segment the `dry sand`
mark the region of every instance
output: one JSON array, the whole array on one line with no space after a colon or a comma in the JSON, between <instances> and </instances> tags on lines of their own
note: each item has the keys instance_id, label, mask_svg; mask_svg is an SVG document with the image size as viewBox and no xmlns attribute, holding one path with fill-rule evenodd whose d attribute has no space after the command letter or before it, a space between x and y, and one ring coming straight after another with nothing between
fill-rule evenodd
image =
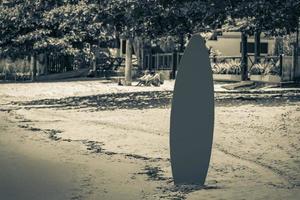
<instances>
[{"instance_id":1,"label":"dry sand","mask_svg":"<svg viewBox=\"0 0 300 200\"><path fill-rule=\"evenodd\" d=\"M296 99L272 99L268 97L258 101L250 100L218 100L216 106L216 121L212 159L205 188L173 186L170 169L168 140L171 91L174 83L168 82L162 87L120 87L113 83L105 83L98 81L79 81L75 82L12 84L0 84L1 112L0 135L1 155L0 161L1 171L0 194L28 197L18 199L39 199L38 195L46 194L44 199L210 199L298 199L300 195L300 158L299 154L300 128L300 101ZM2 191L15 191L13 194ZM221 98L227 95L217 94ZM12 165L18 166L11 170ZM234 98L239 94L233 94ZM23 181L19 181L20 176Z\"/></svg>"}]
</instances>

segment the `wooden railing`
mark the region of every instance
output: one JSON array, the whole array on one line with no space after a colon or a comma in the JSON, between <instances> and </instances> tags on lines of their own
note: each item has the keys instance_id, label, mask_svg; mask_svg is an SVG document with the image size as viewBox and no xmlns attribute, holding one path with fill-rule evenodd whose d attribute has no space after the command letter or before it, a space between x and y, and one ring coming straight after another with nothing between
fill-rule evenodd
<instances>
[{"instance_id":1,"label":"wooden railing","mask_svg":"<svg viewBox=\"0 0 300 200\"><path fill-rule=\"evenodd\" d=\"M182 57L183 53L159 53L157 54L151 54L145 55L145 57L143 65L143 69L154 70L171 70L176 71L179 65L181 57ZM254 56L248 55L248 64L247 68L249 73L251 69L256 63L270 62L271 60L276 63L279 61L281 70L282 72L282 56L262 56L258 57L256 61L254 60ZM240 56L210 56L210 61L215 64L227 62L231 60L237 61L238 59L239 63L242 63L242 57Z\"/></svg>"},{"instance_id":2,"label":"wooden railing","mask_svg":"<svg viewBox=\"0 0 300 200\"><path fill-rule=\"evenodd\" d=\"M261 56L257 57L257 59L255 62L255 58L252 56L248 56L248 61L249 59L248 66L248 71L251 71L251 68L257 63L269 63L271 62L275 64L275 63L279 63L280 71L280 76L282 73L282 68L283 60L283 56L281 55L277 56Z\"/></svg>"}]
</instances>

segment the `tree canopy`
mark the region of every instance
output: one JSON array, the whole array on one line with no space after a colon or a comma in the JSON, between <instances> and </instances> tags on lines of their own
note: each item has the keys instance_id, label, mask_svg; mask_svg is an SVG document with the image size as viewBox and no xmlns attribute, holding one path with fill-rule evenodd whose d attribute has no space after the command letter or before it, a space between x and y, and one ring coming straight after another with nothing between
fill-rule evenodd
<instances>
[{"instance_id":1,"label":"tree canopy","mask_svg":"<svg viewBox=\"0 0 300 200\"><path fill-rule=\"evenodd\" d=\"M11 55L16 54L26 54L34 52L52 52L73 55L84 51L85 46L111 40L117 36L132 37L140 36L150 38L173 35L187 34L219 28L223 25L225 29L242 31L251 34L257 30L274 35L279 34L287 34L295 31L299 20L300 12L300 1L290 0L261 0L257 1L252 0L141 0L20 0L13 0L8 3L0 5L0 48L1 54Z\"/></svg>"},{"instance_id":2,"label":"tree canopy","mask_svg":"<svg viewBox=\"0 0 300 200\"><path fill-rule=\"evenodd\" d=\"M77 1L71 0L59 1L55 0L51 1L37 0L16 0L7 5L0 6L0 25L1 29L0 34L0 41L1 53L11 55L16 54L23 54L37 52L54 52L62 54L74 55L84 48L86 43L93 44L103 40L107 40L111 37L108 33L108 29L104 28L101 18L102 13L98 3L90 1Z\"/></svg>"},{"instance_id":3,"label":"tree canopy","mask_svg":"<svg viewBox=\"0 0 300 200\"><path fill-rule=\"evenodd\" d=\"M256 31L264 32L270 35L282 35L289 34L296 31L299 22L300 12L300 0L271 0L273 1L267 0L229 0L230 4L227 4L228 13L226 23L228 29L241 31L249 34L253 34Z\"/></svg>"}]
</instances>

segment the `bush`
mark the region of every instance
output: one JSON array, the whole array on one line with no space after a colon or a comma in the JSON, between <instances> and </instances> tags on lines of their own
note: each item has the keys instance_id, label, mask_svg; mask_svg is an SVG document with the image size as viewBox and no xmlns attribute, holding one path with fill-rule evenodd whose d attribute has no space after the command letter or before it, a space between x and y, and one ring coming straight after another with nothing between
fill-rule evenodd
<instances>
[{"instance_id":1,"label":"bush","mask_svg":"<svg viewBox=\"0 0 300 200\"><path fill-rule=\"evenodd\" d=\"M227 68L228 67L227 64L222 62L223 63L216 63L212 64L212 70L214 74L226 74Z\"/></svg>"},{"instance_id":2,"label":"bush","mask_svg":"<svg viewBox=\"0 0 300 200\"><path fill-rule=\"evenodd\" d=\"M230 59L227 63L227 74L232 74L239 75L241 72L241 63L239 61L231 59L231 61Z\"/></svg>"},{"instance_id":3,"label":"bush","mask_svg":"<svg viewBox=\"0 0 300 200\"><path fill-rule=\"evenodd\" d=\"M271 62L266 68L264 74L267 75L280 75L280 64L278 60L275 64L275 62Z\"/></svg>"},{"instance_id":4,"label":"bush","mask_svg":"<svg viewBox=\"0 0 300 200\"><path fill-rule=\"evenodd\" d=\"M30 78L31 71L30 70L30 64L24 59L1 59L0 62L0 79L2 80L6 79L7 80L29 80Z\"/></svg>"},{"instance_id":5,"label":"bush","mask_svg":"<svg viewBox=\"0 0 300 200\"><path fill-rule=\"evenodd\" d=\"M239 61L232 59L226 62L227 61L225 61L218 63L216 63L212 64L212 70L214 74L228 74L239 75L241 72L241 65Z\"/></svg>"},{"instance_id":6,"label":"bush","mask_svg":"<svg viewBox=\"0 0 300 200\"><path fill-rule=\"evenodd\" d=\"M251 69L250 72L251 75L280 75L280 66L279 61L276 62L276 64L272 58L271 60L267 61L268 62L254 64Z\"/></svg>"},{"instance_id":7,"label":"bush","mask_svg":"<svg viewBox=\"0 0 300 200\"><path fill-rule=\"evenodd\" d=\"M121 66L122 62L124 62L124 58L118 57L112 57L111 55L107 54L104 52L105 53L100 53L100 55L96 60L96 71L92 70L89 71L88 76L89 77L97 77L95 76L105 77L109 78L110 76L114 75L116 70Z\"/></svg>"},{"instance_id":8,"label":"bush","mask_svg":"<svg viewBox=\"0 0 300 200\"><path fill-rule=\"evenodd\" d=\"M266 63L256 63L258 64L254 64L250 70L250 74L253 75L263 75L268 64Z\"/></svg>"}]
</instances>

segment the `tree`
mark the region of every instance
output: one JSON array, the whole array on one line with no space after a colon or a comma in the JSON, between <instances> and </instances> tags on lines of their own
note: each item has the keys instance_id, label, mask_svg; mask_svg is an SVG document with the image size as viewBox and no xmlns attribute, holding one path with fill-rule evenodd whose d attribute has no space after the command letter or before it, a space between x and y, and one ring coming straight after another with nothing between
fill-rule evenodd
<instances>
[{"instance_id":1,"label":"tree","mask_svg":"<svg viewBox=\"0 0 300 200\"><path fill-rule=\"evenodd\" d=\"M36 55L40 53L63 55L73 55L71 56L81 55L87 59L93 57L92 53L86 47L111 39L107 31L109 30L104 27L101 20L103 16L101 11L102 7L99 12L100 5L98 1L68 0L63 1L55 0L50 1L38 0L15 0L6 5L0 5L0 52L2 56L9 56L13 57L21 55L32 56L33 62L33 80L36 72L35 65Z\"/></svg>"},{"instance_id":2,"label":"tree","mask_svg":"<svg viewBox=\"0 0 300 200\"><path fill-rule=\"evenodd\" d=\"M117 35L126 38L126 50L125 73L125 85L131 85L132 56L133 41L138 37L144 36L151 37L151 35L157 35L156 31L148 29L154 24L156 18L160 16L158 12L157 14L158 7L156 7L155 0L147 0L143 1L133 0L112 0L106 2L106 9L107 17L104 24L108 27L112 28L114 35Z\"/></svg>"},{"instance_id":3,"label":"tree","mask_svg":"<svg viewBox=\"0 0 300 200\"><path fill-rule=\"evenodd\" d=\"M0 39L1 37L0 46L0 50L2 55L14 57L18 54L28 55L27 56L31 55L32 71L32 80L35 80L36 70L36 53L33 48L34 42L39 40L50 32L41 28L40 29L41 19L42 13L50 8L48 5L51 5L51 1L46 4L44 1L30 1L14 0L8 4L0 6L0 20L1 26Z\"/></svg>"},{"instance_id":4,"label":"tree","mask_svg":"<svg viewBox=\"0 0 300 200\"><path fill-rule=\"evenodd\" d=\"M246 35L250 35L256 33L258 42L261 31L273 35L286 34L294 31L299 18L299 1L285 0L287 1L276 0L272 1L264 0L255 1L237 0L163 0L63 0L52 0L48 1L40 0L13 0L8 4L0 5L0 53L4 55L13 56L17 54L32 55L43 53L66 55L82 55L88 59L92 59L94 55L86 47L120 37L126 37L129 51L126 57L130 62L126 62L126 84L131 85L131 77L129 73L132 67L131 56L132 42L137 38L145 38L152 39L167 36L176 36L180 44L180 50L184 49L184 39L194 33L216 29L224 25L229 29L235 29Z\"/></svg>"},{"instance_id":5,"label":"tree","mask_svg":"<svg viewBox=\"0 0 300 200\"><path fill-rule=\"evenodd\" d=\"M183 50L185 36L194 32L212 27L216 27L225 19L222 5L218 4L214 4L214 1L184 1L148 0L139 1L137 0L113 0L107 2L107 8L108 16L106 24L110 24L114 27L114 31L127 39L128 48L132 48L132 41L137 37L143 37L151 39L169 35L173 35L179 38L181 45L181 50ZM132 66L132 62L126 62L125 70L126 76L125 84L129 85L131 84L130 75L126 75L131 71ZM131 51L127 51L126 59L131 60L131 55L129 55Z\"/></svg>"},{"instance_id":6,"label":"tree","mask_svg":"<svg viewBox=\"0 0 300 200\"><path fill-rule=\"evenodd\" d=\"M11 3L11 6L1 6L1 14L2 27L0 36L4 36L0 43L2 54L10 55L14 53L21 54L35 54L41 52L76 55L77 54L85 54L84 47L86 43L93 44L100 40L106 40L112 37L116 37L121 36L127 39L128 48L132 48L132 41L138 37L151 39L168 35L173 35L178 37L181 42L181 49L183 49L183 41L185 36L192 33L201 28L207 28L208 24L214 26L222 20L223 13L221 7L213 1L177 1L155 0L114 0L92 1L75 0L57 1L53 0L48 2L42 0L34 1L16 0ZM125 73L131 72L132 62L126 62L126 68L130 68ZM127 75L126 84L131 85L130 75ZM126 56L128 60L132 60L130 50ZM17 27L12 25L17 23Z\"/></svg>"}]
</instances>

